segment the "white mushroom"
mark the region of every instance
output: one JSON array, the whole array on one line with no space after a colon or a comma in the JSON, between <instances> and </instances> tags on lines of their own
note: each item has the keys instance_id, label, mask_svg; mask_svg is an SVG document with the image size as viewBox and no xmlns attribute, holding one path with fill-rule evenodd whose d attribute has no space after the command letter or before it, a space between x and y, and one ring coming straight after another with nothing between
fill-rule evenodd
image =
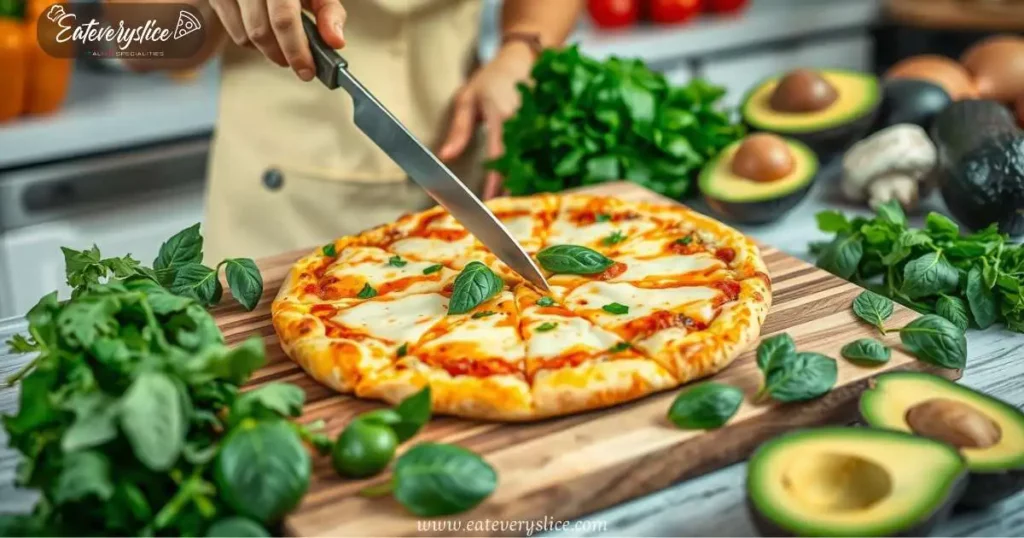
<instances>
[{"instance_id":1,"label":"white mushroom","mask_svg":"<svg viewBox=\"0 0 1024 538\"><path fill-rule=\"evenodd\" d=\"M850 201L867 202L873 208L894 199L898 201L904 209L909 211L915 209L921 194L937 162L937 151L924 129L914 124L898 124L879 131L849 148L843 158L843 177L840 189Z\"/></svg>"}]
</instances>

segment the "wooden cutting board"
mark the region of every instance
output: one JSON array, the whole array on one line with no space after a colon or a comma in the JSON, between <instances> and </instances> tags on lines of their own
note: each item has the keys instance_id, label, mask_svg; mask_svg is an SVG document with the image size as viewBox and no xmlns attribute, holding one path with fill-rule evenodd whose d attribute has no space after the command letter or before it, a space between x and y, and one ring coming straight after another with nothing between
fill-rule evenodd
<instances>
[{"instance_id":1,"label":"wooden cutting board","mask_svg":"<svg viewBox=\"0 0 1024 538\"><path fill-rule=\"evenodd\" d=\"M849 306L862 289L771 247L761 247L773 281L773 304L762 331L762 337L788 331L801 351L816 351L838 359L838 385L826 396L811 403L753 405L749 401L761 382L753 347L714 379L740 387L749 398L725 428L708 432L680 431L664 418L678 389L609 409L524 425L490 423L445 417L436 418L414 439L457 443L479 453L497 470L500 485L489 499L471 511L457 517L466 520L563 520L579 517L744 459L760 442L793 428L850 421L856 417L855 401L871 376L889 370L926 370L931 368L896 349L890 362L881 368L859 367L839 358L842 345L861 337L878 337L877 332L854 317ZM269 363L254 375L252 386L280 380L301 385L308 395L302 422L323 419L334 436L356 415L380 405L339 395L313 381L282 353L269 316L270 304L292 263L313 248L260 260L266 291L254 312L246 312L230 301L214 310L218 322L231 344L257 334L265 339ZM300 507L286 520L286 531L294 535L367 536L421 535L429 532L417 528L417 520L389 497L370 499L356 495L361 488L387 480L387 475L364 481L342 480L333 472L328 458L316 458L312 486ZM634 200L672 202L630 183L614 183L583 191ZM890 323L899 327L918 315L898 305ZM898 336L889 335L886 343L898 345ZM437 527L437 534L452 535L456 532ZM504 533L522 535L526 529L512 529ZM465 534L482 535L490 533L479 529ZM949 377L957 377L959 372L944 372Z\"/></svg>"}]
</instances>

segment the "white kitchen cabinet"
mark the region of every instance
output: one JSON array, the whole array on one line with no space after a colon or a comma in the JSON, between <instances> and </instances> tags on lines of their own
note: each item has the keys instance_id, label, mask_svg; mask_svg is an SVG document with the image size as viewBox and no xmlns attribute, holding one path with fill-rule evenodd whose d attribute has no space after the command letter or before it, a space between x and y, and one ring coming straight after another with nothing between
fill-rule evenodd
<instances>
[{"instance_id":1,"label":"white kitchen cabinet","mask_svg":"<svg viewBox=\"0 0 1024 538\"><path fill-rule=\"evenodd\" d=\"M775 46L770 45L748 54L717 58L713 57L701 60L697 72L711 82L726 87L727 91L724 104L731 107L738 106L747 92L762 79L802 67L817 68L834 68L870 72L872 67L871 39L866 33L835 37L822 37L814 40Z\"/></svg>"}]
</instances>

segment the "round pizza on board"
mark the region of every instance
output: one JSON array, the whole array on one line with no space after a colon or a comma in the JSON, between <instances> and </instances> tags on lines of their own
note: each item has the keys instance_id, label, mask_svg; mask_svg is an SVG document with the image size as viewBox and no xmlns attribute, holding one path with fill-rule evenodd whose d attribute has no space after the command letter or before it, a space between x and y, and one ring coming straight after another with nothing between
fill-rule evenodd
<instances>
[{"instance_id":1,"label":"round pizza on board","mask_svg":"<svg viewBox=\"0 0 1024 538\"><path fill-rule=\"evenodd\" d=\"M546 294L511 271L440 207L402 217L398 221L335 241L296 262L272 305L273 323L284 351L318 381L338 391L394 403L430 384L434 413L495 420L524 421L612 406L719 372L756 340L771 302L770 277L754 242L734 229L682 207L623 201L608 197L548 194L491 200L488 205L545 272L552 290Z\"/></svg>"}]
</instances>

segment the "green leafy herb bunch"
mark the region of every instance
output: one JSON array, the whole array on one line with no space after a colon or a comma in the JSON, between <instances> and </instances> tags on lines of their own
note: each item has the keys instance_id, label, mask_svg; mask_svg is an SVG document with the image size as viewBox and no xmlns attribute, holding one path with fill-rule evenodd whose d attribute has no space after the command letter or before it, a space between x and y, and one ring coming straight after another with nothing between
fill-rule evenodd
<instances>
[{"instance_id":1,"label":"green leafy herb bunch","mask_svg":"<svg viewBox=\"0 0 1024 538\"><path fill-rule=\"evenodd\" d=\"M520 85L522 107L504 125L505 154L489 164L505 177L504 184L513 195L560 191L568 188L622 179L630 180L661 194L678 198L690 193L695 175L706 162L723 148L743 135L745 130L717 105L726 91L697 78L682 86L671 86L662 74L652 71L639 60L610 59L602 62L585 56L575 46L562 50L547 50L541 56L532 71L532 85Z\"/></svg>"}]
</instances>

